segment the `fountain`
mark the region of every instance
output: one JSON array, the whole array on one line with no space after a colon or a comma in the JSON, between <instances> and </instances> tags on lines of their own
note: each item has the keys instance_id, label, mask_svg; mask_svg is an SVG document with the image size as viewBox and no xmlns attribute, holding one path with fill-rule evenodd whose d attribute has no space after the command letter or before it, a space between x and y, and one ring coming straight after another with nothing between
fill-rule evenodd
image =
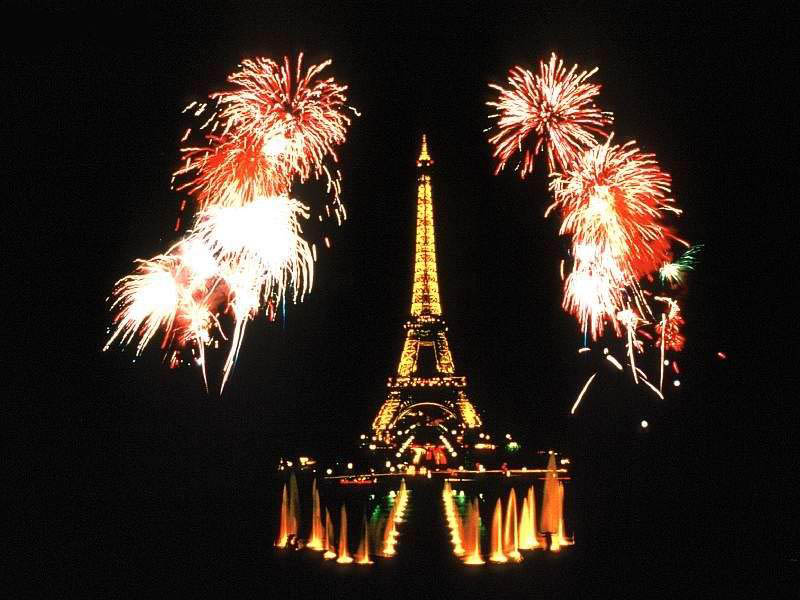
<instances>
[{"instance_id":1,"label":"fountain","mask_svg":"<svg viewBox=\"0 0 800 600\"><path fill-rule=\"evenodd\" d=\"M312 520L311 535L307 547L319 551L323 550L323 542L324 532L321 517L321 510L319 493L316 479L314 479L312 485Z\"/></svg>"},{"instance_id":2,"label":"fountain","mask_svg":"<svg viewBox=\"0 0 800 600\"><path fill-rule=\"evenodd\" d=\"M552 537L551 551L559 551L561 546L570 545L574 545L574 540L566 537L565 532L563 515L564 493L564 488L563 483L559 482L558 504L559 510L559 519L557 532Z\"/></svg>"},{"instance_id":3,"label":"fountain","mask_svg":"<svg viewBox=\"0 0 800 600\"><path fill-rule=\"evenodd\" d=\"M555 538L559 528L559 524L562 514L562 506L563 498L560 493L560 485L556 468L555 455L551 453L548 462L545 478L542 506L541 522L540 523L542 533L546 534L550 534L550 550L556 551L561 547Z\"/></svg>"},{"instance_id":4,"label":"fountain","mask_svg":"<svg viewBox=\"0 0 800 600\"><path fill-rule=\"evenodd\" d=\"M299 495L297 481L294 472L292 472L289 479L289 498L288 509L287 532L290 537L292 535L297 536L299 527Z\"/></svg>"},{"instance_id":5,"label":"fountain","mask_svg":"<svg viewBox=\"0 0 800 600\"><path fill-rule=\"evenodd\" d=\"M398 502L396 500L392 506L389 513L384 531L383 542L383 549L382 554L385 556L393 556L395 552L394 546L396 542L395 537L396 536L395 523Z\"/></svg>"},{"instance_id":6,"label":"fountain","mask_svg":"<svg viewBox=\"0 0 800 600\"><path fill-rule=\"evenodd\" d=\"M498 498L495 506L492 521L490 544L490 551L489 560L493 562L507 562L507 558L503 552L502 544L503 532L502 513L503 515L501 499Z\"/></svg>"},{"instance_id":7,"label":"fountain","mask_svg":"<svg viewBox=\"0 0 800 600\"><path fill-rule=\"evenodd\" d=\"M467 529L465 537L467 542L465 564L472 565L484 564L481 554L480 533L480 515L478 505L478 499L474 498L473 502L468 510L467 521Z\"/></svg>"},{"instance_id":8,"label":"fountain","mask_svg":"<svg viewBox=\"0 0 800 600\"><path fill-rule=\"evenodd\" d=\"M279 532L275 544L276 547L285 547L288 540L288 514L289 512L287 487L284 483L283 489L281 507Z\"/></svg>"},{"instance_id":9,"label":"fountain","mask_svg":"<svg viewBox=\"0 0 800 600\"><path fill-rule=\"evenodd\" d=\"M344 564L353 562L353 558L349 554L347 536L347 518L346 505L343 503L341 507L340 528L337 563L341 563Z\"/></svg>"},{"instance_id":10,"label":"fountain","mask_svg":"<svg viewBox=\"0 0 800 600\"><path fill-rule=\"evenodd\" d=\"M463 532L461 522L457 512L453 498L453 493L449 481L446 480L442 494L446 518L451 535L451 540L454 547L454 552L457 556L461 556L466 552L462 546Z\"/></svg>"},{"instance_id":11,"label":"fountain","mask_svg":"<svg viewBox=\"0 0 800 600\"><path fill-rule=\"evenodd\" d=\"M395 516L395 522L402 522L406 504L407 500L407 491L406 486L405 479L403 478L400 485L395 502L398 507Z\"/></svg>"},{"instance_id":12,"label":"fountain","mask_svg":"<svg viewBox=\"0 0 800 600\"><path fill-rule=\"evenodd\" d=\"M522 560L522 556L519 551L519 543L517 507L515 490L512 488L509 494L505 516L504 531L503 548L506 555L511 561L518 561Z\"/></svg>"},{"instance_id":13,"label":"fountain","mask_svg":"<svg viewBox=\"0 0 800 600\"><path fill-rule=\"evenodd\" d=\"M330 514L327 508L325 510L326 517L325 524L325 534L323 542L323 548L325 551L323 555L324 559L332 559L336 557L336 553L334 550L334 529Z\"/></svg>"},{"instance_id":14,"label":"fountain","mask_svg":"<svg viewBox=\"0 0 800 600\"><path fill-rule=\"evenodd\" d=\"M536 522L536 504L534 486L530 485L527 494L526 499L528 506L528 521L525 526L527 531L531 534L523 536L521 548L525 549L534 549L542 546L539 540L538 530Z\"/></svg>"},{"instance_id":15,"label":"fountain","mask_svg":"<svg viewBox=\"0 0 800 600\"><path fill-rule=\"evenodd\" d=\"M535 548L538 546L535 533L535 530L529 507L528 497L524 497L519 526L519 548L522 550L530 550Z\"/></svg>"},{"instance_id":16,"label":"fountain","mask_svg":"<svg viewBox=\"0 0 800 600\"><path fill-rule=\"evenodd\" d=\"M357 564L374 564L370 559L370 555L369 551L370 539L366 515L364 514L362 519L363 525L363 529L362 538L355 557Z\"/></svg>"}]
</instances>

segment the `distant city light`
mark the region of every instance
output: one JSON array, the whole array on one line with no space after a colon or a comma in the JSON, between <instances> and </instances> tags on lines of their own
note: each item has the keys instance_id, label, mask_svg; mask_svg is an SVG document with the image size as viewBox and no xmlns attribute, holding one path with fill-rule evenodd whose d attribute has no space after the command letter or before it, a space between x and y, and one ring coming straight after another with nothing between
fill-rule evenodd
<instances>
[{"instance_id":1,"label":"distant city light","mask_svg":"<svg viewBox=\"0 0 800 600\"><path fill-rule=\"evenodd\" d=\"M644 429L646 429L649 425L648 421L644 420L642 420L641 423L641 427Z\"/></svg>"}]
</instances>

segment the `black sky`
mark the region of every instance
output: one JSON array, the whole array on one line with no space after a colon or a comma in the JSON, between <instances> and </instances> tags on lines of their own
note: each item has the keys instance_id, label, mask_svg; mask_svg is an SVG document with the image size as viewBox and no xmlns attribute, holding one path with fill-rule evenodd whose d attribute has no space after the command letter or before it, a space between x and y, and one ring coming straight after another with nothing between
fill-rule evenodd
<instances>
[{"instance_id":1,"label":"black sky","mask_svg":"<svg viewBox=\"0 0 800 600\"><path fill-rule=\"evenodd\" d=\"M534 445L574 446L581 431L597 443L647 417L670 434L661 443L686 437L678 456L698 467L711 464L715 480L737 490L735 515L750 515L755 492L737 476L792 466L797 447L785 430L785 394L797 377L790 369L781 380L759 367L785 354L775 286L784 285L777 266L796 208L783 178L796 164L765 172L765 165L781 165L783 131L770 71L785 68L788 16L779 11L617 3L608 11L590 2L486 6L368 3L325 6L261 2L216 8L39 12L23 22L27 34L8 60L13 77L5 101L16 110L8 145L23 158L13 170L6 202L23 224L10 230L8 253L24 260L11 320L21 326L24 355L12 364L12 437L22 445L17 457L26 496L46 499L43 510L60 523L82 523L90 530L102 499L130 494L176 497L214 488L224 494L255 488L283 450L322 452L346 449L369 424L382 399L383 383L397 364L409 304L413 242L415 160L420 134L427 131L435 163L434 194L440 287L456 363L470 379L474 402L499 432L509 428ZM155 347L132 365L132 352L100 353L109 319L105 299L133 258L153 255L170 243L179 197L168 189L181 133L189 124L180 113L185 104L225 85L225 77L244 56L278 57L304 50L308 64L331 57L329 73L350 86L350 103L361 111L339 155L349 218L317 263L313 291L302 304L289 306L285 327L258 320L250 325L233 379L222 397L205 395L196 370L166 370ZM673 193L684 212L678 230L707 249L686 298L687 334L684 385L663 408L609 375L605 393L587 397L589 424L564 418L592 365L577 360L578 328L560 309L558 264L565 248L554 221L542 218L550 198L541 172L523 183L508 173L495 178L485 133L489 82L501 82L512 64L532 66L552 51L584 67L599 66L600 106L615 113L616 140L636 139L673 177ZM775 227L762 216L759 205L787 207L786 225ZM778 516L792 485L769 492ZM22 467L32 457L46 475ZM82 551L81 524L71 543ZM713 357L718 350L730 355L724 366ZM775 528L777 519L765 519L758 526Z\"/></svg>"}]
</instances>

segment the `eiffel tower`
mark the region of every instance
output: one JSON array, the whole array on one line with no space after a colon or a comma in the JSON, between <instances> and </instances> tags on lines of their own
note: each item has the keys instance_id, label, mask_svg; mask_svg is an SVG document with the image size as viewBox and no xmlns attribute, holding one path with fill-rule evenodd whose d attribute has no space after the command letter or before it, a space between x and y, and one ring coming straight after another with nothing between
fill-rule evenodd
<instances>
[{"instance_id":1,"label":"eiffel tower","mask_svg":"<svg viewBox=\"0 0 800 600\"><path fill-rule=\"evenodd\" d=\"M416 240L413 287L409 320L405 324L405 339L396 375L388 378L386 399L374 419L372 439L383 447L398 450L397 457L405 452L413 442L416 448L426 447L437 449L437 456L447 459L443 449L455 457L456 447L460 447L466 433L481 426L481 420L467 394L467 381L465 376L457 374L447 339L447 327L442 315L437 276L431 172L434 162L428 151L426 137L423 133L421 151L418 159Z\"/></svg>"}]
</instances>

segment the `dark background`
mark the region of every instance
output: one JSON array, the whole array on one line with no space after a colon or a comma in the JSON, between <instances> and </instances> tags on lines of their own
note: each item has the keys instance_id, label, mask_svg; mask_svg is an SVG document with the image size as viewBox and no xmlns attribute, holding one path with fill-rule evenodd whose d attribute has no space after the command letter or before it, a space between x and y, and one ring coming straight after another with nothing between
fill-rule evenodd
<instances>
[{"instance_id":1,"label":"dark background","mask_svg":"<svg viewBox=\"0 0 800 600\"><path fill-rule=\"evenodd\" d=\"M786 111L789 14L753 6L735 9L617 3L612 11L587 3L489 6L362 4L329 6L267 2L214 8L107 10L40 9L5 26L22 37L6 58L11 155L4 226L11 265L8 420L9 462L22 506L16 524L29 585L50 591L158 587L233 581L250 588L278 576L269 547L276 521L274 467L280 454L307 452L324 457L349 452L381 403L385 378L397 365L410 298L413 244L414 180L420 134L427 131L435 163L434 190L440 288L456 364L470 379L473 399L491 430L513 432L530 447L556 446L575 456L580 515L587 573L613 565L678 585L729 584L728 572L755 586L797 581L798 535L790 522L798 496L794 352L789 342L795 304L781 300L797 273L780 265L791 257L796 190L786 183L797 165L788 160L790 113ZM168 189L189 102L225 86L225 77L243 57L292 55L304 50L308 65L333 57L328 73L349 86L349 103L361 110L339 155L349 219L316 264L314 290L302 304L288 306L286 323L251 322L234 374L223 396L206 395L195 369L167 370L155 345L132 365L132 351L101 353L109 320L105 298L136 257L152 256L170 244L180 196ZM684 303L688 344L680 360L683 386L661 403L597 358L577 357L581 339L575 322L560 309L559 262L567 245L543 213L550 201L542 161L524 183L507 173L495 178L486 134L490 82L503 83L511 65L534 66L552 51L586 68L599 65L600 106L615 113L616 140L636 139L673 177L673 193L684 212L677 225L684 237L707 246ZM582 383L597 367L601 370L576 419L566 415ZM643 417L652 423L646 434L637 427Z\"/></svg>"}]
</instances>

